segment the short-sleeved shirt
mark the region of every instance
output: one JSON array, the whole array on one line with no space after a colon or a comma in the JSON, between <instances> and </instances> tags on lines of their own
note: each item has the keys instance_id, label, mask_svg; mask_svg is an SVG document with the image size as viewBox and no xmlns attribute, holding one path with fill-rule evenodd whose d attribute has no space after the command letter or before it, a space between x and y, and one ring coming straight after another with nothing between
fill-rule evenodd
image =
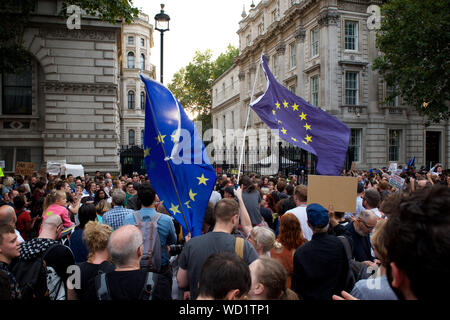
<instances>
[{"instance_id":1,"label":"short-sleeved shirt","mask_svg":"<svg viewBox=\"0 0 450 320\"><path fill-rule=\"evenodd\" d=\"M259 204L261 201L261 196L259 192L255 190L256 191L250 192L246 192L245 190L242 194L243 201L244 203L251 220L252 226L255 226L260 224L263 220L263 219L260 213Z\"/></svg>"},{"instance_id":2,"label":"short-sleeved shirt","mask_svg":"<svg viewBox=\"0 0 450 320\"><path fill-rule=\"evenodd\" d=\"M94 264L86 262L76 264L80 267L80 288L75 290L77 294L79 300L86 301L93 301L97 300L97 293L95 285L95 277L99 274L100 270L106 273L114 271L114 266L110 263L105 261L100 264Z\"/></svg>"},{"instance_id":3,"label":"short-sleeved shirt","mask_svg":"<svg viewBox=\"0 0 450 320\"><path fill-rule=\"evenodd\" d=\"M211 254L222 252L235 252L235 245L236 237L230 234L223 232L211 232L191 239L186 245L180 255L179 262L180 268L186 270L188 274L191 299L196 299L198 292L198 282L203 264ZM244 254L243 259L249 264L258 259L258 255L252 245L246 240L244 242Z\"/></svg>"},{"instance_id":4,"label":"short-sleeved shirt","mask_svg":"<svg viewBox=\"0 0 450 320\"><path fill-rule=\"evenodd\" d=\"M114 206L114 208L106 212L103 216L103 223L108 225L112 227L115 230L121 227L123 224L125 218L128 214L133 213L133 211L122 206Z\"/></svg>"},{"instance_id":5,"label":"short-sleeved shirt","mask_svg":"<svg viewBox=\"0 0 450 320\"><path fill-rule=\"evenodd\" d=\"M174 225L171 217L162 213L158 223L158 233L160 238L162 255L161 264L162 266L166 266L169 262L167 245L176 244L177 238ZM144 221L147 220L152 219L155 214L156 214L156 210L152 208L143 208L139 211ZM137 223L135 220L133 212L125 217L123 224L126 225L136 225Z\"/></svg>"}]
</instances>

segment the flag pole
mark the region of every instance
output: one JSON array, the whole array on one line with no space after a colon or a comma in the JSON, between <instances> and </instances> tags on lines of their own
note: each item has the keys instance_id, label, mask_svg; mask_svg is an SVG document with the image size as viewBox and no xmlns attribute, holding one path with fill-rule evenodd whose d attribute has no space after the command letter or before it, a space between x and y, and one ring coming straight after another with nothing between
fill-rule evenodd
<instances>
[{"instance_id":1,"label":"flag pole","mask_svg":"<svg viewBox=\"0 0 450 320\"><path fill-rule=\"evenodd\" d=\"M167 162L170 161L165 159L168 159L165 150L163 146L163 142L161 140L161 147L163 151L164 157L164 159L167 165L175 191L180 207L185 223L188 234L190 231L188 225L182 205L177 188L174 178L172 170L169 163ZM156 129L158 134L158 138L161 137L161 132L160 134L159 128L157 124L155 114L151 103L148 94L146 94L146 99L148 102L151 112L152 112L154 125Z\"/></svg>"},{"instance_id":2,"label":"flag pole","mask_svg":"<svg viewBox=\"0 0 450 320\"><path fill-rule=\"evenodd\" d=\"M241 168L243 159L244 148L248 125L250 112L250 105L253 101L254 93L255 93L256 83L259 75L259 71L260 67L257 69L254 82L251 96L249 105L248 106L248 111L246 121L241 149L239 166L238 169L238 173L237 182L239 185L239 180L241 172Z\"/></svg>"}]
</instances>

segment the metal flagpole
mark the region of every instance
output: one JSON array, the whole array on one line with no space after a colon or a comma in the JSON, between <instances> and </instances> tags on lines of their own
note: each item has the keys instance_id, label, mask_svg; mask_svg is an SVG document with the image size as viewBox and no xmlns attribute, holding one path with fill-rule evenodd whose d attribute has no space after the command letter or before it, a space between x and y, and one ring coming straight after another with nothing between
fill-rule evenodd
<instances>
[{"instance_id":1,"label":"metal flagpole","mask_svg":"<svg viewBox=\"0 0 450 320\"><path fill-rule=\"evenodd\" d=\"M167 159L169 159L166 154L165 150L163 146L163 142L161 140L161 147L163 151L164 155L164 161L166 162L171 178L180 207L185 223L188 233L190 233L190 232L185 215L179 195L176 184L174 178L172 170L169 163ZM149 104L153 117L153 121L156 129L158 133L158 138L162 137L157 124L155 114L151 103L149 99L149 95L147 93L146 98Z\"/></svg>"},{"instance_id":2,"label":"metal flagpole","mask_svg":"<svg viewBox=\"0 0 450 320\"><path fill-rule=\"evenodd\" d=\"M251 96L249 105L248 106L248 110L246 122L244 132L243 140L241 148L240 159L238 170L237 184L238 182L239 184L240 173L241 175L241 169L243 158L244 149L246 136L248 125L249 118L250 112L250 105L253 101L254 94L255 92L256 84L259 74L259 72L260 66L257 70L255 77L255 81L254 82Z\"/></svg>"}]
</instances>

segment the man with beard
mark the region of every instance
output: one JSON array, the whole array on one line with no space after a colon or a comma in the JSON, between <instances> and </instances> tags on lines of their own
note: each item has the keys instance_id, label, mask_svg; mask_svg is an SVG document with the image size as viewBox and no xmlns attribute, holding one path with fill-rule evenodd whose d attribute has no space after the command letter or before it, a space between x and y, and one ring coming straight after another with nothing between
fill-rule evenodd
<instances>
[{"instance_id":1,"label":"man with beard","mask_svg":"<svg viewBox=\"0 0 450 320\"><path fill-rule=\"evenodd\" d=\"M216 205L214 211L216 218L216 222L213 231L203 235L191 239L186 245L180 255L179 262L179 268L177 278L179 288L185 288L189 287L191 300L196 300L198 293L198 282L203 264L211 254L222 252L238 252L236 244L236 237L232 235L238 224L239 220L239 205L235 200L229 199L222 199ZM254 261L258 259L258 255L252 245L247 240L243 239L243 259L249 265Z\"/></svg>"}]
</instances>

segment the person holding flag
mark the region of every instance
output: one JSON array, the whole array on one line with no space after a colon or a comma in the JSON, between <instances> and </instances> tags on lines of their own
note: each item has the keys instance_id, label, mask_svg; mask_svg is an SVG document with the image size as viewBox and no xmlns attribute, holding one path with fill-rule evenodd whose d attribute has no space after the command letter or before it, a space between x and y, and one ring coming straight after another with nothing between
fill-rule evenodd
<instances>
[{"instance_id":1,"label":"person holding flag","mask_svg":"<svg viewBox=\"0 0 450 320\"><path fill-rule=\"evenodd\" d=\"M260 61L265 74L268 85L264 94L250 104L250 106L266 124L269 128L279 130L279 134L280 138L317 156L317 164L316 169L319 174L335 176L340 175L343 167L348 147L350 135L350 128L333 116L322 110L310 104L302 98L297 96L281 85L277 81L269 69L265 56L263 54Z\"/></svg>"}]
</instances>

